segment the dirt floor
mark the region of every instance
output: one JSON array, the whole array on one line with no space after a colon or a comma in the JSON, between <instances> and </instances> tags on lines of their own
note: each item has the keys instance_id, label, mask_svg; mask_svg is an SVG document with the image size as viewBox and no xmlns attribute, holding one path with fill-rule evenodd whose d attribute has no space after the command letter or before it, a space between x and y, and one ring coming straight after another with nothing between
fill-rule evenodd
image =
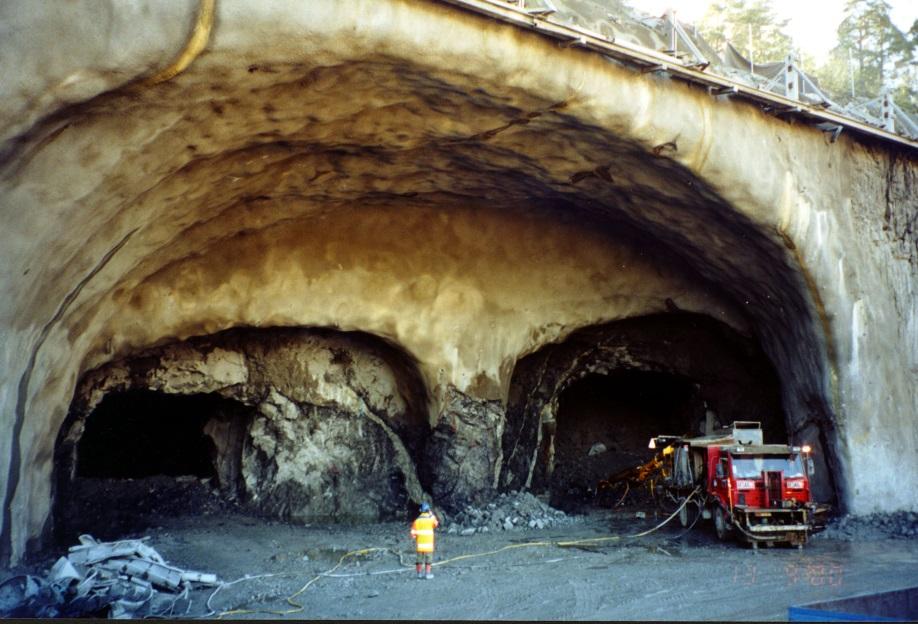
<instances>
[{"instance_id":1,"label":"dirt floor","mask_svg":"<svg viewBox=\"0 0 918 624\"><path fill-rule=\"evenodd\" d=\"M718 542L709 526L700 523L687 534L675 521L648 537L573 544L563 544L603 536L632 534L653 527L664 518L649 510L639 519L634 508L622 511L595 510L570 527L458 535L439 532L433 580L416 579L407 523L391 522L359 527L291 525L231 511L204 509L199 513L165 517L145 513L146 528L121 537L150 537L148 543L174 566L217 574L226 586L193 591L190 602L178 602L175 617L329 619L437 619L642 620L786 620L789 605L918 584L918 539L881 539L851 542L817 536L802 550L780 547L755 551L739 544ZM66 549L61 548L29 566L39 576Z\"/></svg>"}]
</instances>

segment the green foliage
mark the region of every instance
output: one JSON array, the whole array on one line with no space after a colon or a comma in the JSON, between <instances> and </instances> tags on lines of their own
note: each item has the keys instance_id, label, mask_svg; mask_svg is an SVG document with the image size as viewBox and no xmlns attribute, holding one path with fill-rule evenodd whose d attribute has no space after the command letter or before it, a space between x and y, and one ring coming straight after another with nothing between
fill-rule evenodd
<instances>
[{"instance_id":1,"label":"green foliage","mask_svg":"<svg viewBox=\"0 0 918 624\"><path fill-rule=\"evenodd\" d=\"M866 94L878 93L893 73L903 54L910 54L907 37L891 22L889 14L891 7L885 0L849 0L846 6L844 19L838 29L839 49L846 53L850 52L855 68L855 91Z\"/></svg>"},{"instance_id":2,"label":"green foliage","mask_svg":"<svg viewBox=\"0 0 918 624\"><path fill-rule=\"evenodd\" d=\"M884 88L889 90L899 107L914 115L916 111L916 96L915 87L918 77L916 70L916 44L918 40L918 20L914 23L908 33L904 33L893 24L890 18L890 5L884 0L848 0L845 9L845 16L838 28L838 45L831 51L829 59L815 72L821 86L834 100L844 103L856 98L872 99L879 96Z\"/></svg>"},{"instance_id":3,"label":"green foliage","mask_svg":"<svg viewBox=\"0 0 918 624\"><path fill-rule=\"evenodd\" d=\"M898 57L893 82L893 95L897 104L914 119L918 120L918 20L914 20L909 32L904 34L905 44L903 48L897 50Z\"/></svg>"},{"instance_id":4,"label":"green foliage","mask_svg":"<svg viewBox=\"0 0 918 624\"><path fill-rule=\"evenodd\" d=\"M752 61L759 63L783 60L791 49L791 40L783 31L789 20L780 20L773 11L767 0L720 0L711 4L700 26L701 33L716 51L723 52L728 41L745 55L749 56L750 46L750 30L752 35L751 43Z\"/></svg>"},{"instance_id":5,"label":"green foliage","mask_svg":"<svg viewBox=\"0 0 918 624\"><path fill-rule=\"evenodd\" d=\"M820 88L833 100L842 104L848 103L852 98L850 84L849 62L847 54L842 50L835 48L830 53L826 60L813 72Z\"/></svg>"},{"instance_id":6,"label":"green foliage","mask_svg":"<svg viewBox=\"0 0 918 624\"><path fill-rule=\"evenodd\" d=\"M844 17L837 30L838 42L824 63L814 70L812 59L802 58L802 66L815 77L821 89L835 101L844 104L856 99L875 99L885 90L889 91L898 106L914 117L918 112L918 22L917 20L905 34L893 24L890 17L891 7L886 0L847 0ZM788 22L777 17L767 0L716 0L710 7L699 27L704 38L717 52L723 52L728 41L744 55L750 56L750 32L752 60L757 64L785 59L791 48L791 40L784 32Z\"/></svg>"}]
</instances>

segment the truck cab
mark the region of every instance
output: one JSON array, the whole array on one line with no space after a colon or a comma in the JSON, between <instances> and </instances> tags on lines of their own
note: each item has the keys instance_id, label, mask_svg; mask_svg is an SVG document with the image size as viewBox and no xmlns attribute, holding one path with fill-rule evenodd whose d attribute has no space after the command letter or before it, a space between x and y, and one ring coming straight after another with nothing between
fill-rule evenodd
<instances>
[{"instance_id":1,"label":"truck cab","mask_svg":"<svg viewBox=\"0 0 918 624\"><path fill-rule=\"evenodd\" d=\"M708 447L709 465L707 490L712 501L720 509L713 509L715 525L719 537L723 538L726 531L735 530L739 537L756 545L760 542L786 542L800 546L806 542L811 526L810 490L803 448L783 445L733 445Z\"/></svg>"}]
</instances>

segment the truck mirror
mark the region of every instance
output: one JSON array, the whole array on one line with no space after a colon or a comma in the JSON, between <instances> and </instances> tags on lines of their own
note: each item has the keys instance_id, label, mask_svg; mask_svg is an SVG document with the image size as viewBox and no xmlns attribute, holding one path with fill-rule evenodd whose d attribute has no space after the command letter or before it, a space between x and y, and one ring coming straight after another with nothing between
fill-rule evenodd
<instances>
[{"instance_id":1,"label":"truck mirror","mask_svg":"<svg viewBox=\"0 0 918 624\"><path fill-rule=\"evenodd\" d=\"M807 475L811 476L815 474L815 466L814 461L810 456L806 460Z\"/></svg>"}]
</instances>

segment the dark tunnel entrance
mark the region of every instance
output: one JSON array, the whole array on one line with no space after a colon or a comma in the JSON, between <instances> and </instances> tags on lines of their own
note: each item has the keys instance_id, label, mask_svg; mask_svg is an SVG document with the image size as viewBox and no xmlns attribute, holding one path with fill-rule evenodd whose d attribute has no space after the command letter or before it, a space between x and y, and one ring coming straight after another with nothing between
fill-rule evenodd
<instances>
[{"instance_id":1,"label":"dark tunnel entrance","mask_svg":"<svg viewBox=\"0 0 918 624\"><path fill-rule=\"evenodd\" d=\"M102 539L117 538L166 518L197 517L233 512L274 521L356 523L406 517L424 497L423 486L434 472L417 467L430 437L427 416L428 394L414 359L399 347L369 334L313 328L237 328L149 349L87 372L76 388L69 415L59 431L54 456L53 533L58 542L69 544L84 531Z\"/></svg>"},{"instance_id":2,"label":"dark tunnel entrance","mask_svg":"<svg viewBox=\"0 0 918 624\"><path fill-rule=\"evenodd\" d=\"M504 456L500 484L504 490L527 489L549 496L552 504L569 511L588 506L609 506L607 485L623 472L637 467L655 457L647 443L655 435L704 435L738 420L761 422L766 442L787 443L788 435L778 374L754 337L744 334L711 317L688 313L666 313L633 318L577 329L564 340L547 346L517 361L511 380L503 442ZM624 503L638 502L639 495L633 491Z\"/></svg>"},{"instance_id":3,"label":"dark tunnel entrance","mask_svg":"<svg viewBox=\"0 0 918 624\"><path fill-rule=\"evenodd\" d=\"M185 475L207 478L216 476L213 461L215 450L213 442L204 432L204 426L213 414L220 412L225 399L208 395L167 395L142 389L107 395L87 420L84 433L77 447L77 476L97 478L138 478L162 475L175 477Z\"/></svg>"},{"instance_id":4,"label":"dark tunnel entrance","mask_svg":"<svg viewBox=\"0 0 918 624\"><path fill-rule=\"evenodd\" d=\"M212 514L237 501L241 486L241 458L246 428L252 417L251 408L214 394L179 395L136 389L108 394L85 419L82 434L75 443L61 445L55 502L54 533L58 542L71 543L80 533L89 533L101 539L111 539L143 528L150 518L181 514ZM71 471L62 470L61 465L70 465Z\"/></svg>"},{"instance_id":5,"label":"dark tunnel entrance","mask_svg":"<svg viewBox=\"0 0 918 624\"><path fill-rule=\"evenodd\" d=\"M625 370L606 375L590 374L569 385L560 396L554 439L553 464L549 486L552 505L568 509L595 500L597 484L612 475L645 462L653 457L654 451L647 448L648 440L662 432L680 434L689 432L695 413L704 409L693 383L687 378L665 373Z\"/></svg>"}]
</instances>

